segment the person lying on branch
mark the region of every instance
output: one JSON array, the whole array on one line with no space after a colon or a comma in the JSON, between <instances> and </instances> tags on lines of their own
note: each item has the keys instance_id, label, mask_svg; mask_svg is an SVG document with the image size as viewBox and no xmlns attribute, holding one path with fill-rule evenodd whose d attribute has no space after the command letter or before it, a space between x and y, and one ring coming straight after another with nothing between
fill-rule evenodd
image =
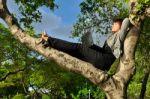
<instances>
[{"instance_id":1,"label":"person lying on branch","mask_svg":"<svg viewBox=\"0 0 150 99\"><path fill-rule=\"evenodd\" d=\"M82 43L83 44L78 43L74 43L70 42L55 38L48 36L48 34L42 33L42 37L43 45L46 47L51 47L60 51L62 51L72 56L82 60L88 62L92 64L97 68L103 70L109 70L111 66L117 58L119 58L123 53L123 48L124 40L129 30L129 28L131 24L128 17L123 20L121 19L117 19L113 21L112 30L112 35L109 36L105 42L103 46L104 47L100 47L92 43L91 43L87 46L86 44ZM90 32L89 32L84 35L89 36L91 35Z\"/></svg>"}]
</instances>

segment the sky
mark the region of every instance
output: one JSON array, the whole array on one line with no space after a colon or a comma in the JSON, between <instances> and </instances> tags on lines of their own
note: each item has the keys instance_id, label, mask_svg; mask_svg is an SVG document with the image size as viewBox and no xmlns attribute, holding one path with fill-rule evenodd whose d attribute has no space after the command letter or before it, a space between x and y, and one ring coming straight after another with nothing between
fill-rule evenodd
<instances>
[{"instance_id":1,"label":"sky","mask_svg":"<svg viewBox=\"0 0 150 99\"><path fill-rule=\"evenodd\" d=\"M83 1L81 0L56 0L56 4L60 7L59 8L54 10L54 12L50 11L48 8L44 7L40 8L40 10L42 13L43 14L42 23L35 23L34 25L37 31L40 32L44 31L44 30L48 32L50 36L57 37L55 38L60 38L66 40L72 41L73 42L77 42L77 39L74 39L70 38L71 34L71 30L73 29L73 24L75 23L80 12L80 9L79 4ZM42 24L42 28L41 26Z\"/></svg>"},{"instance_id":2,"label":"sky","mask_svg":"<svg viewBox=\"0 0 150 99\"><path fill-rule=\"evenodd\" d=\"M42 22L40 23L32 23L32 25L37 33L42 33L40 32L46 31L50 36L54 37L59 38L73 42L78 42L78 38L70 38L71 34L71 30L73 29L73 23L74 25L80 12L80 9L79 4L84 0L55 0L56 4L60 7L59 8L52 11L48 8L43 6L44 7L40 7L39 9L42 14ZM8 0L7 3L9 11L16 14L18 18L20 16L19 12L18 7L15 3L14 0ZM0 18L0 22L3 23L5 23L1 20Z\"/></svg>"}]
</instances>

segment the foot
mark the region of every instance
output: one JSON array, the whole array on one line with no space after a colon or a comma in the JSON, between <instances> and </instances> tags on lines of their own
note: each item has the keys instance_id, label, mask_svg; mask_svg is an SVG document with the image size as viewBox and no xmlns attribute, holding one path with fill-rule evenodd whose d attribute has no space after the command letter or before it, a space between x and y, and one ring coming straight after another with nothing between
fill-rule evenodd
<instances>
[{"instance_id":1,"label":"foot","mask_svg":"<svg viewBox=\"0 0 150 99\"><path fill-rule=\"evenodd\" d=\"M48 34L44 32L44 34L43 32L41 37L43 39L41 40L48 41Z\"/></svg>"},{"instance_id":2,"label":"foot","mask_svg":"<svg viewBox=\"0 0 150 99\"><path fill-rule=\"evenodd\" d=\"M94 44L93 41L91 32L87 32L82 36L81 40L82 38L82 43L87 46L89 47L93 45Z\"/></svg>"},{"instance_id":3,"label":"foot","mask_svg":"<svg viewBox=\"0 0 150 99\"><path fill-rule=\"evenodd\" d=\"M43 45L45 48L49 46L48 38L48 34L44 32L45 33L42 33L41 39L43 40L41 41Z\"/></svg>"}]
</instances>

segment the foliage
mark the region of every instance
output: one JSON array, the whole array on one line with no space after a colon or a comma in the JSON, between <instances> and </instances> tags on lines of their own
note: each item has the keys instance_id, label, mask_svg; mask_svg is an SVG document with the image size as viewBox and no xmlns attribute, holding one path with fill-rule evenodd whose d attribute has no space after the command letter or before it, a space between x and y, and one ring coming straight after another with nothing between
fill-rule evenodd
<instances>
[{"instance_id":1,"label":"foliage","mask_svg":"<svg viewBox=\"0 0 150 99\"><path fill-rule=\"evenodd\" d=\"M150 0L137 0L137 4L134 3L134 2L131 4L133 8L134 7L137 9L133 11L130 11L131 14L130 15L135 23L137 23L135 21L139 22L141 19L141 17L145 16L146 12L145 12L148 7L149 9L150 5Z\"/></svg>"},{"instance_id":2,"label":"foliage","mask_svg":"<svg viewBox=\"0 0 150 99\"><path fill-rule=\"evenodd\" d=\"M79 91L77 94L78 95L71 94L72 98L75 99L87 99L88 98L97 99L102 98L100 99L105 99L105 95L97 86L96 90L95 88L89 88L91 89L84 88L80 90Z\"/></svg>"},{"instance_id":3,"label":"foliage","mask_svg":"<svg viewBox=\"0 0 150 99\"><path fill-rule=\"evenodd\" d=\"M42 97L42 99L49 99L51 98L47 95L43 94Z\"/></svg>"},{"instance_id":4,"label":"foliage","mask_svg":"<svg viewBox=\"0 0 150 99\"><path fill-rule=\"evenodd\" d=\"M150 0L138 0L138 3L144 5L142 6L146 7L150 6Z\"/></svg>"},{"instance_id":5,"label":"foliage","mask_svg":"<svg viewBox=\"0 0 150 99\"><path fill-rule=\"evenodd\" d=\"M11 99L26 99L24 95L22 94L18 94L16 95Z\"/></svg>"},{"instance_id":6,"label":"foliage","mask_svg":"<svg viewBox=\"0 0 150 99\"><path fill-rule=\"evenodd\" d=\"M39 10L39 7L44 6L45 6L51 9L52 10L54 10L55 6L56 7L58 6L53 2L56 0L15 0L16 2L19 6L19 10L21 14L20 22L23 23L23 24L26 28L33 29L33 27L31 25L32 22L41 22L41 16L42 18L41 13Z\"/></svg>"}]
</instances>

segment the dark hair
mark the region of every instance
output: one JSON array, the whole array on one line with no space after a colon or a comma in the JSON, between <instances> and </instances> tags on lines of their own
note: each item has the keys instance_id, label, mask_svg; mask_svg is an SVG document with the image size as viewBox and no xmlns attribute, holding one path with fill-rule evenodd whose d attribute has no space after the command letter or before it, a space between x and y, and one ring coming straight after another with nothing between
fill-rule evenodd
<instances>
[{"instance_id":1,"label":"dark hair","mask_svg":"<svg viewBox=\"0 0 150 99\"><path fill-rule=\"evenodd\" d=\"M119 18L115 19L114 18L113 22L120 22L122 25L123 19Z\"/></svg>"}]
</instances>

